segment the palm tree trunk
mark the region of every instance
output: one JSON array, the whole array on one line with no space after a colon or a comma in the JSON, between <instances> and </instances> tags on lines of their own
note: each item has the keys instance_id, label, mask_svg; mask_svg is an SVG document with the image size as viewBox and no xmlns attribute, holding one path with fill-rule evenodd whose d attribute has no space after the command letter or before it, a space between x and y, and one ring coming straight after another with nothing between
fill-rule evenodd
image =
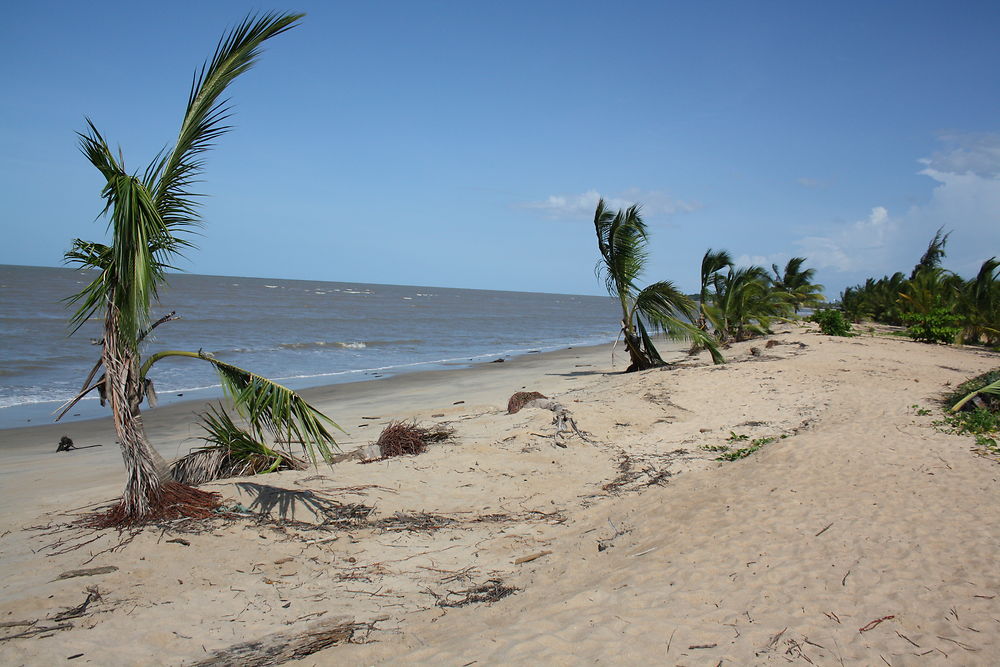
<instances>
[{"instance_id":1,"label":"palm tree trunk","mask_svg":"<svg viewBox=\"0 0 1000 667\"><path fill-rule=\"evenodd\" d=\"M126 486L122 496L121 509L126 520L137 520L149 514L151 507L159 497L161 485L169 479L169 471L164 460L150 445L146 436L139 406L143 395L139 376L138 355L129 345L119 343L118 314L113 304L109 305L105 323L103 362L106 373L105 385L113 416L114 425L120 444L127 476Z\"/></svg>"}]
</instances>

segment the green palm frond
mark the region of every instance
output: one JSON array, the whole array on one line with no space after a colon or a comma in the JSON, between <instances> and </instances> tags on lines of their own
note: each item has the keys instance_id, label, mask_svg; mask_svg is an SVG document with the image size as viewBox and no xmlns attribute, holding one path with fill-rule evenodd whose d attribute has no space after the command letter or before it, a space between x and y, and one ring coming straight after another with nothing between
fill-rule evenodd
<instances>
[{"instance_id":1,"label":"green palm frond","mask_svg":"<svg viewBox=\"0 0 1000 667\"><path fill-rule=\"evenodd\" d=\"M603 277L608 292L619 298L635 288L635 281L642 272L647 256L645 249L647 238L646 226L641 216L639 206L635 205L614 214L607 210L604 200L600 199L596 210L594 221L601 257L596 271Z\"/></svg>"},{"instance_id":2,"label":"green palm frond","mask_svg":"<svg viewBox=\"0 0 1000 667\"><path fill-rule=\"evenodd\" d=\"M110 264L112 250L109 246L99 243L84 241L80 239L74 239L70 250L65 253L64 257L67 262L78 264L81 268L103 270Z\"/></svg>"},{"instance_id":3,"label":"green palm frond","mask_svg":"<svg viewBox=\"0 0 1000 667\"><path fill-rule=\"evenodd\" d=\"M329 462L333 455L330 447L339 448L327 425L343 432L342 428L292 390L269 379L223 361L214 358L203 352L192 352L171 350L158 352L147 359L140 370L140 376L144 378L153 364L164 358L177 356L200 359L211 363L219 374L224 391L229 396L240 415L246 419L252 434L257 440L263 440L265 433L280 441L292 443L299 442L314 464L318 458Z\"/></svg>"},{"instance_id":4,"label":"green palm frond","mask_svg":"<svg viewBox=\"0 0 1000 667\"><path fill-rule=\"evenodd\" d=\"M985 394L1000 395L1000 379L971 392L955 404L950 410L952 413L957 412L962 409L965 405L967 403L978 395L985 393Z\"/></svg>"},{"instance_id":5,"label":"green palm frond","mask_svg":"<svg viewBox=\"0 0 1000 667\"><path fill-rule=\"evenodd\" d=\"M292 28L304 14L280 14L271 12L259 17L248 16L237 26L221 39L210 62L203 65L193 79L186 112L175 146L169 153L151 163L143 180L154 193L155 205L165 224L173 232L198 224L199 219L192 198L197 196L191 189L203 167L202 153L211 148L215 140L231 128L225 123L229 116L227 101L220 98L232 81L252 67L260 54L263 42Z\"/></svg>"},{"instance_id":6,"label":"green palm frond","mask_svg":"<svg viewBox=\"0 0 1000 667\"><path fill-rule=\"evenodd\" d=\"M203 439L208 444L194 449L171 465L171 474L174 480L185 484L194 485L225 478L268 473L283 469L303 470L306 466L305 462L285 452L272 448L255 438L237 425L230 415L222 407L210 406L210 412L203 413L201 426L205 432Z\"/></svg>"},{"instance_id":7,"label":"green palm frond","mask_svg":"<svg viewBox=\"0 0 1000 667\"><path fill-rule=\"evenodd\" d=\"M209 358L219 374L225 391L231 398L238 412L247 419L252 430L261 435L266 431L277 439L283 439L289 442L300 441L311 460L315 463L318 455L325 461L330 461L333 454L329 446L337 447L336 441L326 427L325 422L340 430L339 426L304 400L295 392L266 378L230 364Z\"/></svg>"}]
</instances>

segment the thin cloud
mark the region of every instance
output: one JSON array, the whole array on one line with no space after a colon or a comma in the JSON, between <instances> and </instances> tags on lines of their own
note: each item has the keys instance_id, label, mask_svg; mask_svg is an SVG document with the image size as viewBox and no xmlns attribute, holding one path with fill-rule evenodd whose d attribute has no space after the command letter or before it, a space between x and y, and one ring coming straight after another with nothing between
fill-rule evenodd
<instances>
[{"instance_id":1,"label":"thin cloud","mask_svg":"<svg viewBox=\"0 0 1000 667\"><path fill-rule=\"evenodd\" d=\"M822 236L809 236L795 241L794 245L799 248L799 255L807 257L808 265L820 268L828 268L845 272L866 269L864 267L882 265L889 245L888 241L894 236L899 227L899 222L890 216L887 209L881 206L873 207L868 216L838 229L835 233Z\"/></svg>"},{"instance_id":2,"label":"thin cloud","mask_svg":"<svg viewBox=\"0 0 1000 667\"><path fill-rule=\"evenodd\" d=\"M701 207L698 202L679 200L664 192L655 190L645 191L635 188L630 188L617 195L604 195L606 205L613 210L625 208L637 203L641 205L644 217L669 217L677 214L691 212ZM544 200L518 204L522 208L535 210L552 219L576 220L592 218L595 208L602 194L592 189L582 193L551 195Z\"/></svg>"}]
</instances>

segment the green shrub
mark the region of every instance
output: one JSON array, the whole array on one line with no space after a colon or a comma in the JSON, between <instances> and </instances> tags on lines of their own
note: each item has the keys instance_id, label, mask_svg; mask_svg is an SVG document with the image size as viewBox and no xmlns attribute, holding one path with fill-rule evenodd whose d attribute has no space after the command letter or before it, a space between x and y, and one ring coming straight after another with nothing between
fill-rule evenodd
<instances>
[{"instance_id":1,"label":"green shrub","mask_svg":"<svg viewBox=\"0 0 1000 667\"><path fill-rule=\"evenodd\" d=\"M826 335L839 336L851 336L851 324L844 317L843 313L838 310L828 309L824 309L815 312L809 317L810 321L819 324L821 332Z\"/></svg>"},{"instance_id":2,"label":"green shrub","mask_svg":"<svg viewBox=\"0 0 1000 667\"><path fill-rule=\"evenodd\" d=\"M906 332L909 337L915 341L929 343L954 343L956 339L962 330L961 317L944 308L935 308L929 313L903 313L902 318L905 323L910 325Z\"/></svg>"}]
</instances>

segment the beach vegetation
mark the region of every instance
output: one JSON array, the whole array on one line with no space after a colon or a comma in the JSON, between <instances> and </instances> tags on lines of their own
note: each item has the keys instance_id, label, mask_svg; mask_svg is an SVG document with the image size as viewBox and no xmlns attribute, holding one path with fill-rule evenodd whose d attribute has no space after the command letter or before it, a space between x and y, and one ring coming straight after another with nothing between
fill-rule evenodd
<instances>
[{"instance_id":1,"label":"beach vegetation","mask_svg":"<svg viewBox=\"0 0 1000 667\"><path fill-rule=\"evenodd\" d=\"M692 323L695 319L695 304L670 281L661 281L639 288L638 280L644 271L647 259L648 232L638 204L612 212L600 198L595 211L594 222L600 254L597 270L611 296L617 299L621 307L621 336L631 359L626 373L666 365L652 339L652 334L661 333L669 338L693 340L707 348L716 364L724 361L713 338Z\"/></svg>"},{"instance_id":2,"label":"beach vegetation","mask_svg":"<svg viewBox=\"0 0 1000 667\"><path fill-rule=\"evenodd\" d=\"M752 440L748 446L740 448L724 451L715 459L722 461L733 461L748 457L764 446L777 440L777 437L763 437Z\"/></svg>"},{"instance_id":3,"label":"beach vegetation","mask_svg":"<svg viewBox=\"0 0 1000 667\"><path fill-rule=\"evenodd\" d=\"M308 462L285 451L268 445L262 439L236 424L230 414L222 407L210 406L210 411L203 415L201 425L205 432L203 439L207 445L196 448L170 465L172 479L180 483L194 486L218 479L270 473L280 470L304 470Z\"/></svg>"},{"instance_id":4,"label":"beach vegetation","mask_svg":"<svg viewBox=\"0 0 1000 667\"><path fill-rule=\"evenodd\" d=\"M941 266L950 234L939 228L908 276L902 272L876 279L870 277L864 283L846 288L840 296L841 307L847 317L856 323L867 318L883 324L906 327L904 334L916 341L928 343L975 344L995 347L1000 345L1000 263L994 256L983 262L975 277L967 280Z\"/></svg>"},{"instance_id":5,"label":"beach vegetation","mask_svg":"<svg viewBox=\"0 0 1000 667\"><path fill-rule=\"evenodd\" d=\"M75 239L65 260L97 273L91 282L67 300L78 307L70 320L74 332L90 318L104 319L101 357L73 403L96 388L110 405L128 476L120 503L109 514L105 525L122 525L180 513L200 511L216 502L216 496L173 481L169 467L148 441L139 407L145 399L152 406L155 393L149 372L154 364L166 358L192 358L212 364L248 428L245 436L235 436L236 423L219 411L206 420L209 446L258 447L269 470L281 455L261 445L263 433L281 434L285 442L299 441L312 458L328 457L335 442L329 429L337 425L289 389L201 352L167 351L143 357L148 335L158 326L175 318L169 315L151 324L150 312L174 260L193 245L187 235L202 223L198 211L199 194L192 190L204 167L204 153L228 130L229 106L223 95L230 83L254 66L264 42L295 27L302 15L270 13L258 16L249 15L219 41L213 56L194 76L184 117L175 143L157 155L143 171L128 171L120 150L113 150L90 118L79 138L81 150L104 179L102 216L107 217L110 240L106 244ZM95 383L93 379L102 368L104 373Z\"/></svg>"},{"instance_id":6,"label":"beach vegetation","mask_svg":"<svg viewBox=\"0 0 1000 667\"><path fill-rule=\"evenodd\" d=\"M851 323L846 319L841 311L833 309L823 309L815 312L809 317L809 320L818 324L820 328L821 333L832 336L840 336L845 337L854 335L852 331Z\"/></svg>"},{"instance_id":7,"label":"beach vegetation","mask_svg":"<svg viewBox=\"0 0 1000 667\"><path fill-rule=\"evenodd\" d=\"M783 294L791 304L794 312L807 308L817 308L826 300L823 291L823 285L814 282L815 269L802 267L806 261L806 257L794 257L788 260L783 270L778 265L772 264L773 276L771 280L773 289Z\"/></svg>"},{"instance_id":8,"label":"beach vegetation","mask_svg":"<svg viewBox=\"0 0 1000 667\"><path fill-rule=\"evenodd\" d=\"M1000 435L1000 367L967 380L943 397L945 412L944 418L934 422L935 426L946 432L973 436L978 452L994 457L1000 456L1000 445L996 442Z\"/></svg>"}]
</instances>

